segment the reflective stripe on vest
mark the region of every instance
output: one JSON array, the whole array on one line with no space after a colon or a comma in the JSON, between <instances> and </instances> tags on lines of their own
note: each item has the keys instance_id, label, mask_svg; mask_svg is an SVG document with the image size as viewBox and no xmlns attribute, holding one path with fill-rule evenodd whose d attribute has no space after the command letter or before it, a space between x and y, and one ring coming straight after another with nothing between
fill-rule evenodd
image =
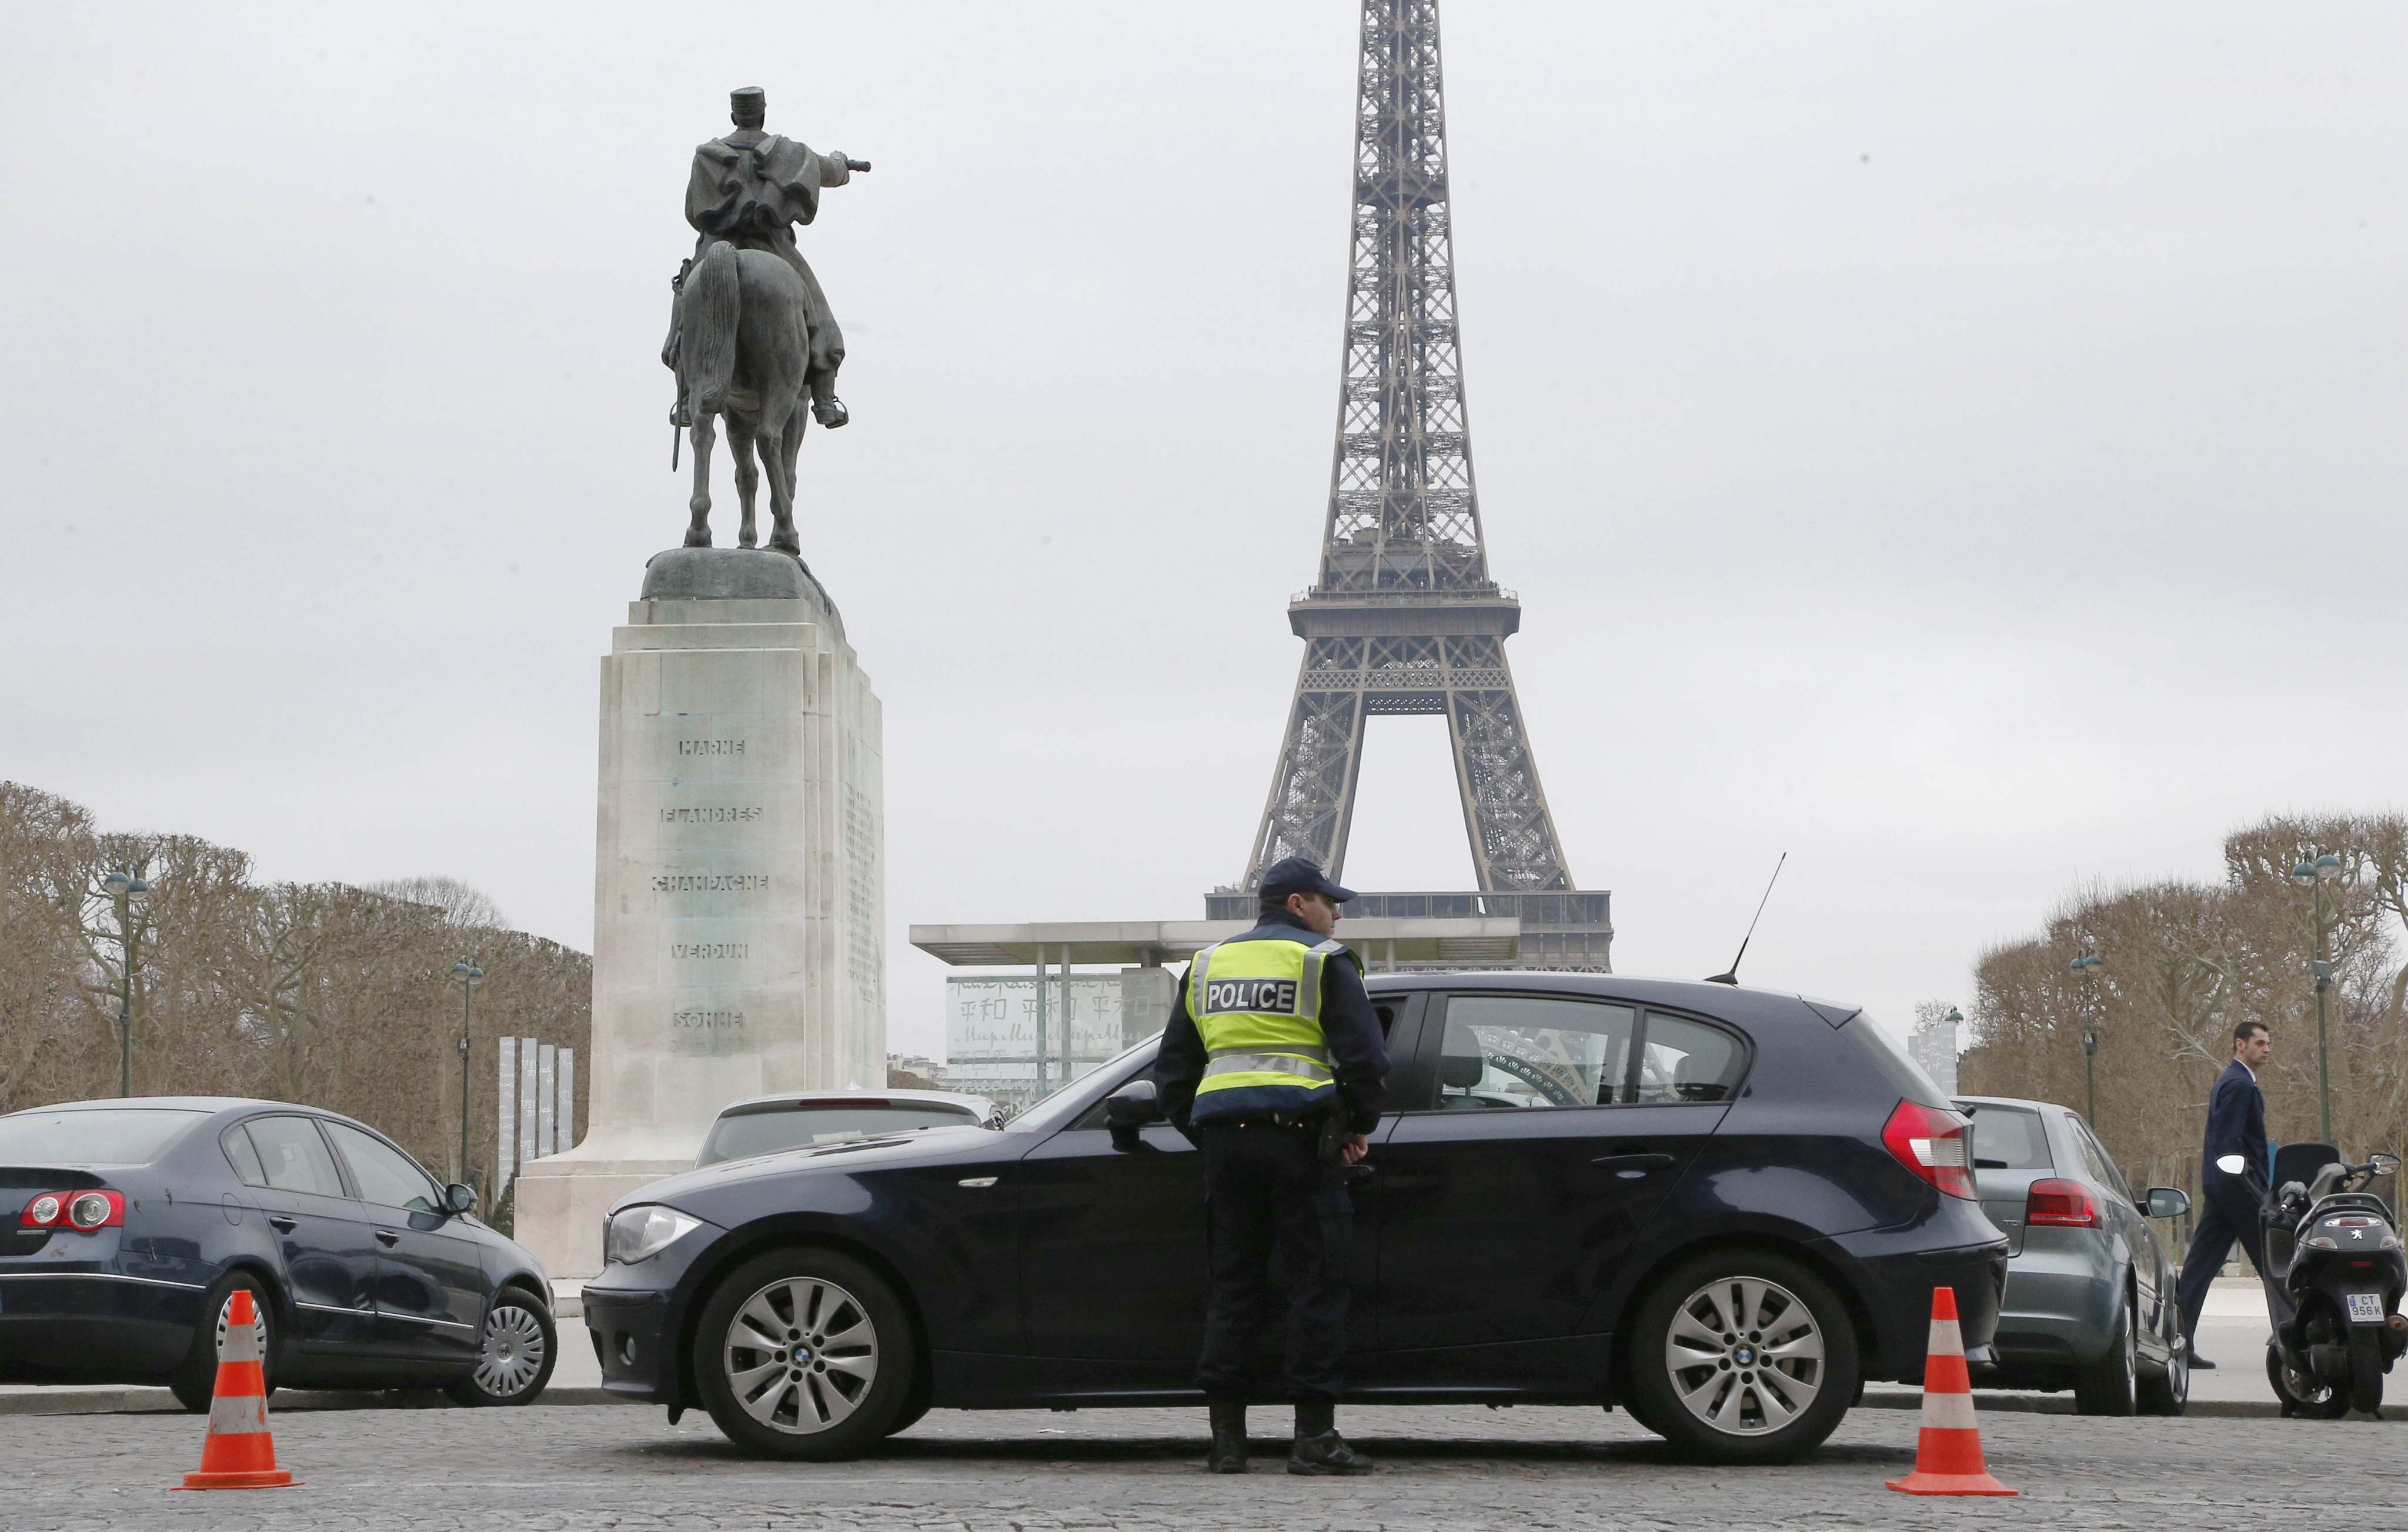
<instances>
[{"instance_id":1,"label":"reflective stripe on vest","mask_svg":"<svg viewBox=\"0 0 2408 1532\"><path fill-rule=\"evenodd\" d=\"M1249 1083L1278 1082L1268 1077L1293 1077L1310 1081L1315 1084L1334 1082L1335 1076L1324 1064L1289 1052L1271 1053L1242 1052L1229 1052L1211 1056L1204 1073L1205 1081L1239 1074L1260 1075L1266 1079Z\"/></svg>"},{"instance_id":2,"label":"reflective stripe on vest","mask_svg":"<svg viewBox=\"0 0 2408 1532\"><path fill-rule=\"evenodd\" d=\"M1335 1084L1319 1015L1324 963L1345 948L1334 939L1312 943L1283 938L1219 943L1199 952L1189 971L1187 1004L1209 1059L1197 1093L1197 1116L1207 1121L1212 1116L1214 1094L1244 1090L1247 1108L1274 1110L1306 1105Z\"/></svg>"}]
</instances>

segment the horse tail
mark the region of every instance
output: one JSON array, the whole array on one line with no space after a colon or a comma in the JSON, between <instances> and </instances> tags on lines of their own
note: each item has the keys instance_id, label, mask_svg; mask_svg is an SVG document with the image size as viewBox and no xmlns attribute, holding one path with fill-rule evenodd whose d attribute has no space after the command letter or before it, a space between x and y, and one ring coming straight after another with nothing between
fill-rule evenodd
<instances>
[{"instance_id":1,"label":"horse tail","mask_svg":"<svg viewBox=\"0 0 2408 1532\"><path fill-rule=\"evenodd\" d=\"M687 328L683 342L688 359L687 381L690 411L695 419L724 410L734 377L741 302L739 265L736 249L724 240L711 243L686 279L685 293L688 299Z\"/></svg>"}]
</instances>

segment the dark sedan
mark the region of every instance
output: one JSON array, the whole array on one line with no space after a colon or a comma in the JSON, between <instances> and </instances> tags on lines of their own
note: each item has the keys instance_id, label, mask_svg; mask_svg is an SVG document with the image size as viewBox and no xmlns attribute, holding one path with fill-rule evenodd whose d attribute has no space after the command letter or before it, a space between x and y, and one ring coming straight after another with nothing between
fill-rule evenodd
<instances>
[{"instance_id":1,"label":"dark sedan","mask_svg":"<svg viewBox=\"0 0 2408 1532\"><path fill-rule=\"evenodd\" d=\"M1987 1359L2007 1247L1975 1198L1963 1118L1875 1023L1852 1008L1729 987L1568 974L1378 976L1369 984L1397 1062L1387 1115L1353 1185L1357 1233L1347 1396L1364 1402L1616 1403L1692 1453L1732 1463L1785 1459L1825 1439L1868 1380L1920 1379L1934 1287L1953 1287L1972 1356ZM700 1404L736 1442L756 1452L821 1459L859 1453L930 1409L1165 1405L1200 1400L1193 1382L1206 1282L1200 1187L1191 1146L1152 1112L1149 1040L994 1131L939 1128L711 1166L647 1187L613 1210L604 1271L582 1294L607 1388L678 1409Z\"/></svg>"},{"instance_id":2,"label":"dark sedan","mask_svg":"<svg viewBox=\"0 0 2408 1532\"><path fill-rule=\"evenodd\" d=\"M525 1404L542 1391L557 1355L547 1277L527 1252L469 1215L476 1196L466 1185L441 1186L408 1154L363 1124L313 1109L258 1100L165 1097L78 1103L0 1115L0 1382L166 1383L189 1409L208 1409L226 1312L236 1289L250 1290L263 1324L268 1386L335 1387L442 1386L462 1404Z\"/></svg>"}]
</instances>

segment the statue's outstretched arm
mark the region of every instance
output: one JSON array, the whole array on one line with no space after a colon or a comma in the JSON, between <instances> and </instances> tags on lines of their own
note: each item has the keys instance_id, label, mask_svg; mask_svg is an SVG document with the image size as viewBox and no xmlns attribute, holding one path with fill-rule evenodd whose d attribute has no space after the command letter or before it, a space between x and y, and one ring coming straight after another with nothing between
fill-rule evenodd
<instances>
[{"instance_id":1,"label":"statue's outstretched arm","mask_svg":"<svg viewBox=\"0 0 2408 1532\"><path fill-rule=\"evenodd\" d=\"M870 171L870 162L852 158L840 151L814 153L819 163L819 185L824 188L847 184L853 173Z\"/></svg>"}]
</instances>

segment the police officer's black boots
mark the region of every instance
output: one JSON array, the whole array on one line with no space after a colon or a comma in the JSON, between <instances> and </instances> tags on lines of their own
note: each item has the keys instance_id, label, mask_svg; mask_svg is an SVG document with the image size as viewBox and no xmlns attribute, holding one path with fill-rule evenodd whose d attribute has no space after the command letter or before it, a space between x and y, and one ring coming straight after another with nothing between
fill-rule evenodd
<instances>
[{"instance_id":1,"label":"police officer's black boots","mask_svg":"<svg viewBox=\"0 0 2408 1532\"><path fill-rule=\"evenodd\" d=\"M1334 1403L1299 1401L1296 1407L1296 1438L1286 1470L1292 1474L1319 1476L1368 1474L1375 1470L1373 1462L1348 1445L1334 1426Z\"/></svg>"},{"instance_id":2,"label":"police officer's black boots","mask_svg":"<svg viewBox=\"0 0 2408 1532\"><path fill-rule=\"evenodd\" d=\"M1208 1470L1214 1473L1240 1474L1248 1472L1248 1445L1244 1403L1214 1400L1210 1403L1211 1439L1207 1461Z\"/></svg>"}]
</instances>

